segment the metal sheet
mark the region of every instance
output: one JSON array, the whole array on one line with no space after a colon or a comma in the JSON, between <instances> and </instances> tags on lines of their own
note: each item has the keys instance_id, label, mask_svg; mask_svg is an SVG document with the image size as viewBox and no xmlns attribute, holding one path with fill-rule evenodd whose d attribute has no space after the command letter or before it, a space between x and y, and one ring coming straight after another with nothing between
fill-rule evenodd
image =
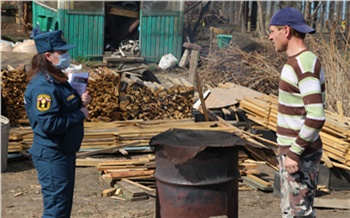
<instances>
[{"instance_id":1,"label":"metal sheet","mask_svg":"<svg viewBox=\"0 0 350 218\"><path fill-rule=\"evenodd\" d=\"M172 54L180 61L182 53L183 22L183 12L173 12L169 15L162 15L142 16L141 12L140 29L140 40L141 54L147 62L158 62L163 55L170 53Z\"/></svg>"}]
</instances>

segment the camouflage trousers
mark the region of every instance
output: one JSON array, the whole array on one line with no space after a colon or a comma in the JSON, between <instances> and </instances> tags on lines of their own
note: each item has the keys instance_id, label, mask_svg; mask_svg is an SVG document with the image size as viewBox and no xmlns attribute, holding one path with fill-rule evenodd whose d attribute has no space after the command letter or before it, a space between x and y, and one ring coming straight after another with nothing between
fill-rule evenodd
<instances>
[{"instance_id":1,"label":"camouflage trousers","mask_svg":"<svg viewBox=\"0 0 350 218\"><path fill-rule=\"evenodd\" d=\"M317 189L317 181L319 166L322 155L322 149L301 158L300 165L300 169L297 173L290 175L283 166L285 161L286 155L278 155L281 190L281 209L283 218L302 217L309 217L311 218L316 217L315 211L313 209L313 205L314 199Z\"/></svg>"}]
</instances>

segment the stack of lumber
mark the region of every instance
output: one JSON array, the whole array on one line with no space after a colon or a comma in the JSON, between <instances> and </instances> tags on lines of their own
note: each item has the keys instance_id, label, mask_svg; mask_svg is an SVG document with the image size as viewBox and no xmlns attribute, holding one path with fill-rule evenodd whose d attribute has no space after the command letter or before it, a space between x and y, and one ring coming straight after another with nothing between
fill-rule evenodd
<instances>
[{"instance_id":1,"label":"stack of lumber","mask_svg":"<svg viewBox=\"0 0 350 218\"><path fill-rule=\"evenodd\" d=\"M350 118L330 112L331 111L326 110L326 121L320 133L321 138L323 142L323 155L322 159L328 167L336 166L341 168L350 169L350 127L349 129ZM276 131L277 123L277 105L278 107L277 97L264 95L260 97L254 98L244 97L240 102L240 106L246 113L248 118L253 121L271 130Z\"/></svg>"},{"instance_id":2,"label":"stack of lumber","mask_svg":"<svg viewBox=\"0 0 350 218\"><path fill-rule=\"evenodd\" d=\"M123 178L132 179L154 179L153 174L155 170L155 157L153 153L148 154L140 155L128 155L127 158L110 159L106 160L101 158L96 164L97 170L101 172L101 178L109 182L113 180L119 180ZM257 168L257 164L252 161L248 162L246 154L240 151L239 158L239 171L241 175L260 174ZM77 160L77 166L81 165L81 160Z\"/></svg>"},{"instance_id":3,"label":"stack of lumber","mask_svg":"<svg viewBox=\"0 0 350 218\"><path fill-rule=\"evenodd\" d=\"M240 162L238 166L239 168L240 173L240 177L243 183L244 184L249 187L253 189L258 189L264 191L273 191L273 186L271 183L272 180L267 178L263 178L267 175L264 172L262 175L258 169L258 164L267 164L267 162L261 161L257 161L250 159L245 159ZM274 168L272 169L276 170L278 169Z\"/></svg>"},{"instance_id":4,"label":"stack of lumber","mask_svg":"<svg viewBox=\"0 0 350 218\"><path fill-rule=\"evenodd\" d=\"M118 182L116 184L113 188L109 188L102 191L102 196L106 197L110 197L114 199L121 200L127 200L132 201L143 200L148 199L148 196L156 197L156 192L155 188L150 187L128 179L123 178Z\"/></svg>"},{"instance_id":5,"label":"stack of lumber","mask_svg":"<svg viewBox=\"0 0 350 218\"><path fill-rule=\"evenodd\" d=\"M84 125L85 129L84 136L81 147L81 151L95 149L105 149L114 147L121 148L130 147L128 146L137 147L148 145L150 138L171 128L175 128L205 130L212 130L232 132L238 131L236 127L229 127L221 126L216 122L200 122L196 123L193 119L175 120L166 119L168 120L157 120L151 121L135 120L125 121L103 122L85 122ZM33 133L30 127L13 128L10 129L9 140L9 152L19 152L28 149L31 145L33 141Z\"/></svg>"},{"instance_id":6,"label":"stack of lumber","mask_svg":"<svg viewBox=\"0 0 350 218\"><path fill-rule=\"evenodd\" d=\"M102 196L110 196L116 199L123 200L138 200L145 199L146 194L134 194L135 190L120 182L124 179L128 179L139 186L144 186L148 191L143 190L148 196L154 194L154 189L156 185L154 176L155 166L155 158L153 148L151 148L141 154L137 153L129 152L128 148L137 148L149 145L150 138L171 128L178 128L194 130L211 130L224 131L236 133L240 130L236 127L229 125L223 125L218 121L203 122L195 123L193 119L181 120L167 120L160 120L148 121L138 120L90 123L92 122L85 122L85 134L81 149L77 154L76 166L95 166L100 173L100 179L111 185L116 183L118 187L102 191ZM12 128L10 131L10 142L16 141L19 146L23 145L19 150L21 151L27 149L31 143L33 135L29 127L24 128ZM241 150L239 152L239 171L241 176L246 176L259 174L256 163L248 159L248 155ZM239 190L254 190L241 182L239 186ZM8 150L12 152L16 149L11 142ZM23 144L29 145L24 148Z\"/></svg>"},{"instance_id":7,"label":"stack of lumber","mask_svg":"<svg viewBox=\"0 0 350 218\"><path fill-rule=\"evenodd\" d=\"M154 154L147 154L149 155L136 156L132 157L128 156L128 159L122 159L110 160L99 162L97 166L97 170L101 172L101 178L107 181L118 180L123 178L132 179L152 179L155 177L153 176L155 169L155 158Z\"/></svg>"},{"instance_id":8,"label":"stack of lumber","mask_svg":"<svg viewBox=\"0 0 350 218\"><path fill-rule=\"evenodd\" d=\"M1 70L1 97L3 106L6 111L6 115L9 120L13 124L19 119L26 119L27 115L24 108L24 93L27 85L26 80L27 73L25 68L22 64L16 68L9 66Z\"/></svg>"},{"instance_id":9,"label":"stack of lumber","mask_svg":"<svg viewBox=\"0 0 350 218\"><path fill-rule=\"evenodd\" d=\"M256 164L255 161L254 161L247 159L243 159L239 158L240 161L238 167L239 171L241 176L246 176L252 174L259 174L257 162Z\"/></svg>"}]
</instances>

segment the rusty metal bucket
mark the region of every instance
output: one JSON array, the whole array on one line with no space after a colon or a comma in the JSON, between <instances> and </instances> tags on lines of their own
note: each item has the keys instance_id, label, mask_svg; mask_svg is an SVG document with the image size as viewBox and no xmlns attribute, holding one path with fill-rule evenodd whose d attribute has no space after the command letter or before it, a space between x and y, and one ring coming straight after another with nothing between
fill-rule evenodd
<instances>
[{"instance_id":1,"label":"rusty metal bucket","mask_svg":"<svg viewBox=\"0 0 350 218\"><path fill-rule=\"evenodd\" d=\"M230 218L238 217L238 180L239 176L238 165L238 147L243 145L246 141L231 133L218 131L198 130L171 129L156 136L151 139L150 144L155 146L156 156L156 168L155 175L157 188L156 209L156 217L168 218L173 217L189 218L219 216L226 216Z\"/></svg>"}]
</instances>

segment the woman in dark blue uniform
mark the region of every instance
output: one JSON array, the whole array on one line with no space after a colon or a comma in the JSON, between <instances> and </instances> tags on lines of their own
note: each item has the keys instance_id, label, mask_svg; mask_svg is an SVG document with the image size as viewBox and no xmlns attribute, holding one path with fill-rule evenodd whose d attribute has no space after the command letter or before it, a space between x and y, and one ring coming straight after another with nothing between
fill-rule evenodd
<instances>
[{"instance_id":1,"label":"woman in dark blue uniform","mask_svg":"<svg viewBox=\"0 0 350 218\"><path fill-rule=\"evenodd\" d=\"M43 217L47 218L50 217L70 217L72 207L75 175L76 153L79 149L84 135L83 120L88 117L88 111L86 107L91 99L87 92L80 96L70 85L67 81L67 76L61 71L70 65L70 57L68 50L74 48L76 45L67 44L64 39L61 30L43 33L34 37L34 39L38 53L33 58L27 80L29 81L24 97L25 103L25 107L29 120L34 133L34 141L29 151L32 156L33 163L38 173L38 179L41 185L43 197L44 207Z\"/></svg>"}]
</instances>

